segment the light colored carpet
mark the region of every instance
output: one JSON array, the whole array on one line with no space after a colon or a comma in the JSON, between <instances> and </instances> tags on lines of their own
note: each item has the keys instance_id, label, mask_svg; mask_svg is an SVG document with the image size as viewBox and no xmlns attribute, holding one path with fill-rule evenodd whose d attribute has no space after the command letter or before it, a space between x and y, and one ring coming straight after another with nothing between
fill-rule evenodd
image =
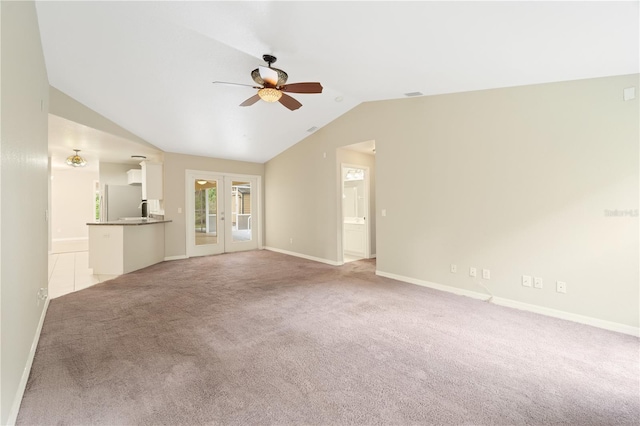
<instances>
[{"instance_id":1,"label":"light colored carpet","mask_svg":"<svg viewBox=\"0 0 640 426\"><path fill-rule=\"evenodd\" d=\"M640 417L639 339L633 337L516 310L375 276L373 261L359 261L336 267L265 251L255 251L162 263L51 301L18 419L18 425L71 424L81 425L308 424L556 424L579 425L638 424Z\"/></svg>"}]
</instances>

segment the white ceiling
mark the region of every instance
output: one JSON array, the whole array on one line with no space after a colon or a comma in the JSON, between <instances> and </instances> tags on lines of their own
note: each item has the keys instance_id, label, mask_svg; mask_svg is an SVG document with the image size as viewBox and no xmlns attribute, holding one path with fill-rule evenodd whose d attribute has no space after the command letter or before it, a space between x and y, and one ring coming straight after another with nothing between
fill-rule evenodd
<instances>
[{"instance_id":1,"label":"white ceiling","mask_svg":"<svg viewBox=\"0 0 640 426\"><path fill-rule=\"evenodd\" d=\"M428 95L635 73L639 72L638 41L638 2L168 2L109 2L79 1L71 2L37 2L42 41L50 84L164 151L250 161L264 162L308 136L307 128L323 126L364 101L401 98L404 93L418 91ZM215 80L252 84L250 71L263 63L261 58L266 52L279 57L275 66L289 73L289 82L320 81L325 88L321 95L292 95L304 104L301 109L291 112L279 104L258 103L250 107L237 106L256 92L252 88L212 85Z\"/></svg>"},{"instance_id":2,"label":"white ceiling","mask_svg":"<svg viewBox=\"0 0 640 426\"><path fill-rule=\"evenodd\" d=\"M99 162L124 163L134 165L138 165L142 159L130 158L134 155L143 155L150 161L160 161L163 153L152 148L69 120L49 114L49 153L52 169L70 169L66 162L66 158L74 154L74 149L80 149L79 155L88 162L82 170L99 171Z\"/></svg>"}]
</instances>

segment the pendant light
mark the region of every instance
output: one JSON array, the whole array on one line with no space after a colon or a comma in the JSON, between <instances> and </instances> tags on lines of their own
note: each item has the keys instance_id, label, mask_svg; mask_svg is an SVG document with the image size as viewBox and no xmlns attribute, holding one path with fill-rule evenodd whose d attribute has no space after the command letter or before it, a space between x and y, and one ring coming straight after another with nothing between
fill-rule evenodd
<instances>
[{"instance_id":1,"label":"pendant light","mask_svg":"<svg viewBox=\"0 0 640 426\"><path fill-rule=\"evenodd\" d=\"M74 167L84 167L86 164L86 160L77 154L81 150L75 149L74 148L75 154L70 156L66 159L66 163L71 166Z\"/></svg>"}]
</instances>

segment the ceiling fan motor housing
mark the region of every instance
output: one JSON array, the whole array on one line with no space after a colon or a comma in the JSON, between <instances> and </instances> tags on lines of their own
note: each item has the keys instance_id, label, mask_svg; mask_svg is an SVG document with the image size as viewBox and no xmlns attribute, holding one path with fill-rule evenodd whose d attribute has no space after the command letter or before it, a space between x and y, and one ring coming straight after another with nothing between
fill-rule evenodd
<instances>
[{"instance_id":1,"label":"ceiling fan motor housing","mask_svg":"<svg viewBox=\"0 0 640 426\"><path fill-rule=\"evenodd\" d=\"M270 85L264 81L260 75L259 69L257 68L251 72L251 76L254 81L258 84L263 86L270 87ZM276 86L281 86L285 84L288 78L287 73L279 69L275 68L270 68L278 73L278 80Z\"/></svg>"}]
</instances>

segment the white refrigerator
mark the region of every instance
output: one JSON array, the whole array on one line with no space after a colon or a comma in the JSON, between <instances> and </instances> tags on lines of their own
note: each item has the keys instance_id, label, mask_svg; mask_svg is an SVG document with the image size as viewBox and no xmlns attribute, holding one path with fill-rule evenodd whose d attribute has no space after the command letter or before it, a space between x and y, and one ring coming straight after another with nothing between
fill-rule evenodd
<instances>
[{"instance_id":1,"label":"white refrigerator","mask_svg":"<svg viewBox=\"0 0 640 426\"><path fill-rule=\"evenodd\" d=\"M142 199L141 186L117 185L105 185L104 192L101 200L100 213L101 222L112 221L127 217L141 217L142 210L140 206Z\"/></svg>"}]
</instances>

